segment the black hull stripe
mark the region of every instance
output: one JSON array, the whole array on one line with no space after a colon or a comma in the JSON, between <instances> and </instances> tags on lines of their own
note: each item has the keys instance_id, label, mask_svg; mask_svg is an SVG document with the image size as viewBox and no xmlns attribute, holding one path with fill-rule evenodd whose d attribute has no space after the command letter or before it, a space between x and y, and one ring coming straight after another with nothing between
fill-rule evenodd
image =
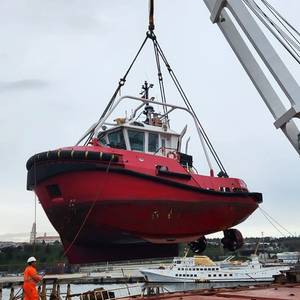
<instances>
[{"instance_id":1,"label":"black hull stripe","mask_svg":"<svg viewBox=\"0 0 300 300\"><path fill-rule=\"evenodd\" d=\"M49 162L39 163L32 166L28 172L27 177L27 190L34 190L35 183L38 184L50 178L58 175L72 172L91 171L107 171L107 164L102 164L98 162L83 162L61 161L57 161L53 162ZM262 203L263 199L261 193L251 192L225 192L205 189L174 181L164 177L150 175L126 169L112 164L110 167L109 172L119 173L133 176L146 179L176 187L188 190L192 190L206 194L215 195L232 198L239 197L246 198L250 197L254 199L257 203Z\"/></svg>"}]
</instances>

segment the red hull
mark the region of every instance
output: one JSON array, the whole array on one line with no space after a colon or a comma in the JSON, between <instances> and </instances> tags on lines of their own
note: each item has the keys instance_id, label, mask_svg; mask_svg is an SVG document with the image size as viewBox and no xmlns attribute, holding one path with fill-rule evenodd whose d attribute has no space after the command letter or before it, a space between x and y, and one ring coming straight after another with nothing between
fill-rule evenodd
<instances>
[{"instance_id":1,"label":"red hull","mask_svg":"<svg viewBox=\"0 0 300 300\"><path fill-rule=\"evenodd\" d=\"M244 220L256 209L261 198L260 194L246 192L244 183L238 179L226 178L218 178L187 173L185 169L173 159L129 151L105 148L106 152L111 151L121 158L116 162L110 162L81 159L76 160L63 158L55 159L49 158L32 164L28 174L28 189L34 189L49 219L62 238L65 248L69 250L67 255L71 263L77 263L99 261L176 255L176 244L195 240L204 235L227 229L238 224ZM76 147L76 151L88 149L98 153L104 148L97 147ZM157 172L157 165L168 167L168 172L161 174ZM219 190L227 187L227 192Z\"/></svg>"}]
</instances>

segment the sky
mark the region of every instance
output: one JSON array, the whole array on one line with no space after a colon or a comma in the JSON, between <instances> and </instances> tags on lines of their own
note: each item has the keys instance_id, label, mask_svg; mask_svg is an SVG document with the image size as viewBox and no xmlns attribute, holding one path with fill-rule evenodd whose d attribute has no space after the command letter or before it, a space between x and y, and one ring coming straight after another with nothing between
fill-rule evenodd
<instances>
[{"instance_id":1,"label":"sky","mask_svg":"<svg viewBox=\"0 0 300 300\"><path fill-rule=\"evenodd\" d=\"M34 193L26 190L26 161L32 154L64 146L74 145L86 129L98 119L120 79L145 36L147 28L147 0L88 0L82 1L50 0L1 0L0 5L0 104L0 140L0 240L28 240L34 217ZM275 129L271 115L217 26L210 23L208 11L202 0L178 1L156 0L156 33L162 46L198 115L230 175L244 180L251 191L258 191L264 193L264 202L261 207L291 232L300 235L300 172L298 155L281 132ZM122 90L122 94L138 95L142 82L147 80L157 85L153 54L149 45L128 78L128 82ZM243 223L236 227L247 236L280 235L258 210ZM269 0L295 27L300 28L300 2L296 0ZM37 232L51 234L56 233L39 204L37 210ZM207 174L207 169L199 145L191 144L191 151L195 156L200 170ZM280 53L298 82L300 77L299 65L295 63L278 47ZM179 97L168 80L166 85L169 102L179 103ZM173 124L179 129L184 127L184 118L178 117ZM192 139L197 134L190 128ZM153 96L159 96L157 89Z\"/></svg>"}]
</instances>

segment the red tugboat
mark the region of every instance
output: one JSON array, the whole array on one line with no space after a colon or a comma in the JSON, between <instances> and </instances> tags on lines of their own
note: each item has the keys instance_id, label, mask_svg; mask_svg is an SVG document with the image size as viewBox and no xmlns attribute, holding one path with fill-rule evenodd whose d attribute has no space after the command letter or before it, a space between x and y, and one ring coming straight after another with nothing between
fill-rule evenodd
<instances>
[{"instance_id":1,"label":"red tugboat","mask_svg":"<svg viewBox=\"0 0 300 300\"><path fill-rule=\"evenodd\" d=\"M128 119L120 119L108 129L102 130L91 141L89 145L69 147L37 154L27 161L28 177L28 189L35 191L49 219L60 235L66 249L70 249L67 254L72 263L151 257L176 254L176 244L183 242L194 242L190 245L196 252L205 246L204 235L224 230L230 247L234 249L241 242L237 231L227 229L238 224L244 220L256 209L262 198L261 194L248 192L246 184L240 179L199 175L193 172L192 157L180 151L182 136L169 128L167 119L153 111L153 105L162 104L145 98L122 97L118 102L128 99L140 101L139 109L144 109L147 118L142 123L136 117L138 110ZM176 106L165 104L170 110L188 110ZM105 117L99 124L103 129L106 122Z\"/></svg>"},{"instance_id":2,"label":"red tugboat","mask_svg":"<svg viewBox=\"0 0 300 300\"><path fill-rule=\"evenodd\" d=\"M262 199L262 194L249 192L246 185L242 180L228 177L227 173L211 144L186 96L181 94L187 107L182 107L166 103L163 83L158 60L159 81L162 93L161 102L149 97L149 85L145 83L141 97L124 96L117 100L116 95L125 82L128 71L121 81L115 93L98 122L93 125L76 146L62 148L37 154L30 158L27 163L28 176L27 189L35 192L50 221L58 232L65 248L65 253L71 263L84 263L102 261L171 256L177 256L177 245L184 242L189 243L192 250L197 253L203 251L206 245L205 235L224 230L223 245L233 251L243 245L243 238L239 231L231 228L243 221L255 211ZM181 148L182 140L186 130L178 133L171 129L169 116L175 111L180 111L190 115L194 122L210 168L209 176L196 174L192 156L182 152ZM119 118L112 122L109 119L120 103L128 100L139 104L129 117ZM178 89L182 90L179 84L158 43L153 31L154 27L149 26L146 40L152 39L156 53L165 63ZM208 153L208 147L220 168L220 173L215 177ZM155 112L155 107L161 108L163 112ZM85 140L83 145L78 144Z\"/></svg>"}]
</instances>

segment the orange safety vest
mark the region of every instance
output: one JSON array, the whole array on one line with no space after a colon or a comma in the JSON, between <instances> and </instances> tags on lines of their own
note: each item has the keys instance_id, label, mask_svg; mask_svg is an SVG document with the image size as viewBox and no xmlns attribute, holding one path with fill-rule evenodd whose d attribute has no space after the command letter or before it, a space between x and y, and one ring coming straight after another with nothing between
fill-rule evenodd
<instances>
[{"instance_id":1,"label":"orange safety vest","mask_svg":"<svg viewBox=\"0 0 300 300\"><path fill-rule=\"evenodd\" d=\"M33 266L29 265L30 266L27 266L24 272L24 282L23 286L24 294L24 300L37 300L39 299L38 294L36 287L36 283L40 281L42 278L42 277L38 275L36 270Z\"/></svg>"}]
</instances>

